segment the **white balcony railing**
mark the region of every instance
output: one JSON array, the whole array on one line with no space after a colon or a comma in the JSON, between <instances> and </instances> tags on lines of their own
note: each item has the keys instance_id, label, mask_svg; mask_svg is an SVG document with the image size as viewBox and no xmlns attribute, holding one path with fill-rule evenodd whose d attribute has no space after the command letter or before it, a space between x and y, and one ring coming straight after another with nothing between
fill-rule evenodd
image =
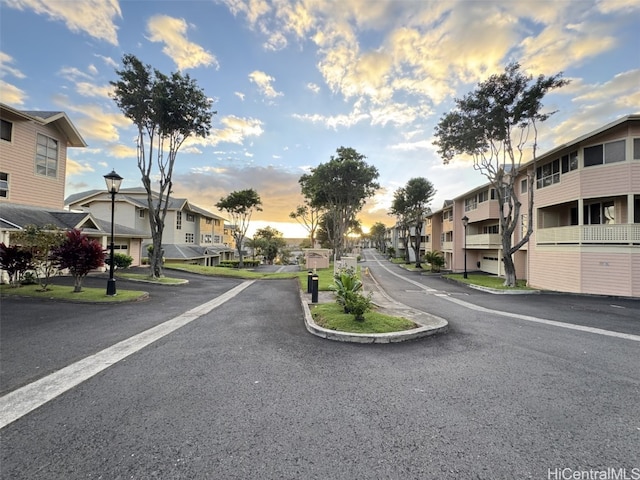
<instances>
[{"instance_id":1,"label":"white balcony railing","mask_svg":"<svg viewBox=\"0 0 640 480\"><path fill-rule=\"evenodd\" d=\"M501 247L501 234L474 234L472 235L467 235L466 244L468 249L473 248L491 248L493 249Z\"/></svg>"},{"instance_id":2,"label":"white balcony railing","mask_svg":"<svg viewBox=\"0 0 640 480\"><path fill-rule=\"evenodd\" d=\"M559 227L539 229L536 232L536 244L640 244L640 224L620 224L618 225L588 225Z\"/></svg>"},{"instance_id":3,"label":"white balcony railing","mask_svg":"<svg viewBox=\"0 0 640 480\"><path fill-rule=\"evenodd\" d=\"M449 241L446 241L442 242L442 250L445 251L452 251L453 249L453 242Z\"/></svg>"}]
</instances>

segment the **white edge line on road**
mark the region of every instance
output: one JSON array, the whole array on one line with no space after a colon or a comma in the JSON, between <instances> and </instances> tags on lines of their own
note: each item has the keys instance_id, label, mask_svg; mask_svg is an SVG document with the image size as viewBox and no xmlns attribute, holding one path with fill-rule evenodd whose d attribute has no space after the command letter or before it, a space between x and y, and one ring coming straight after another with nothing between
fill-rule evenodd
<instances>
[{"instance_id":1,"label":"white edge line on road","mask_svg":"<svg viewBox=\"0 0 640 480\"><path fill-rule=\"evenodd\" d=\"M623 333L597 328L544 319L526 315L495 310L479 306L472 303L461 300L442 293L435 293L436 296L470 309L484 312L500 316L516 318L522 320L569 329L625 339L640 342L640 336L636 335ZM421 288L429 293L433 293L438 291L405 277L391 270L380 262L379 258L373 257L379 266L383 268L393 275Z\"/></svg>"},{"instance_id":2,"label":"white edge line on road","mask_svg":"<svg viewBox=\"0 0 640 480\"><path fill-rule=\"evenodd\" d=\"M207 313L231 299L255 282L253 280L244 282L214 299L196 307L174 318L131 337L55 372L32 383L11 392L0 398L0 430L4 427L116 363Z\"/></svg>"}]
</instances>

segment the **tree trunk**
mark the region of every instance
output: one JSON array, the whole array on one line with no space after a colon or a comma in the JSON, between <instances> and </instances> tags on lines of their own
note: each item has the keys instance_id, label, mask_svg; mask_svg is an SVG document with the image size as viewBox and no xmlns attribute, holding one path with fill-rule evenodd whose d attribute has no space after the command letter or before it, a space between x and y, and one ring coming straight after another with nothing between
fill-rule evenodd
<instances>
[{"instance_id":1,"label":"tree trunk","mask_svg":"<svg viewBox=\"0 0 640 480\"><path fill-rule=\"evenodd\" d=\"M505 280L504 285L508 287L516 287L516 276L515 265L513 261L512 253L509 253L511 249L510 240L510 236L507 238L503 238L503 261L505 273Z\"/></svg>"},{"instance_id":2,"label":"tree trunk","mask_svg":"<svg viewBox=\"0 0 640 480\"><path fill-rule=\"evenodd\" d=\"M153 249L149 258L150 262L151 270L151 276L154 278L159 278L163 276L162 267L162 263L164 254L161 243L162 236L156 232L153 236Z\"/></svg>"},{"instance_id":3,"label":"tree trunk","mask_svg":"<svg viewBox=\"0 0 640 480\"><path fill-rule=\"evenodd\" d=\"M82 291L82 289L83 277L80 275L76 275L74 279L74 288L73 292L76 293L78 293Z\"/></svg>"}]
</instances>

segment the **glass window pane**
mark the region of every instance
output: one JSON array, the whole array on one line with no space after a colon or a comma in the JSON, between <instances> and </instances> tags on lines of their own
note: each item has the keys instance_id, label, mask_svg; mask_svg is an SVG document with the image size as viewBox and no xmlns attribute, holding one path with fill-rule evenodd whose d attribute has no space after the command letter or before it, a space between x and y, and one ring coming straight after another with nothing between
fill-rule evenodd
<instances>
[{"instance_id":1,"label":"glass window pane","mask_svg":"<svg viewBox=\"0 0 640 480\"><path fill-rule=\"evenodd\" d=\"M625 139L620 141L612 142L605 144L604 152L605 162L606 163L622 162L625 161Z\"/></svg>"},{"instance_id":2,"label":"glass window pane","mask_svg":"<svg viewBox=\"0 0 640 480\"><path fill-rule=\"evenodd\" d=\"M633 141L633 159L638 160L640 160L640 138L635 138Z\"/></svg>"},{"instance_id":3,"label":"glass window pane","mask_svg":"<svg viewBox=\"0 0 640 480\"><path fill-rule=\"evenodd\" d=\"M585 167L602 164L603 162L603 145L595 145L595 146L584 148L584 165Z\"/></svg>"}]
</instances>

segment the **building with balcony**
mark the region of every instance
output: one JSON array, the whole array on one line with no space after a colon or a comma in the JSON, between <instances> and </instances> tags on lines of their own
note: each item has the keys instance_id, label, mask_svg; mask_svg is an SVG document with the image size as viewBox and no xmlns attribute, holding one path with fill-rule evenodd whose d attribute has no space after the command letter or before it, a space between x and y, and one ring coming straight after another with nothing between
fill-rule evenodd
<instances>
[{"instance_id":1,"label":"building with balcony","mask_svg":"<svg viewBox=\"0 0 640 480\"><path fill-rule=\"evenodd\" d=\"M512 244L518 242L526 232L530 221L533 232L528 242L513 256L517 278L526 279L530 287L567 292L640 297L640 113L623 117L596 130L546 152L522 167L516 182L516 193L522 205L518 226L513 235ZM431 213L425 225L425 251L441 251L445 259L445 268L457 272L464 271L465 255L468 270L504 275L499 219L500 207L493 186L487 183L444 203L442 208ZM528 218L528 197L531 192L534 198L533 218ZM469 219L465 232L462 220L465 216ZM387 237L394 238L392 231Z\"/></svg>"}]
</instances>

